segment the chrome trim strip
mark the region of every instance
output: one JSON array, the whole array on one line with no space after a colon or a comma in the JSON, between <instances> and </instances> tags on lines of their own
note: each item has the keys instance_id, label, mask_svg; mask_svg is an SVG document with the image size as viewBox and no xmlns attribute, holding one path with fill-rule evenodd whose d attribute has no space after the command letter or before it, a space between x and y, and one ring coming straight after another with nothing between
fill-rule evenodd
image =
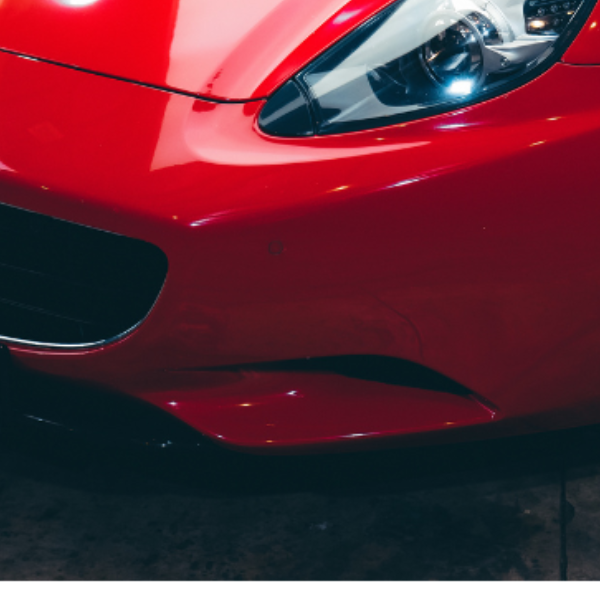
<instances>
[{"instance_id":1,"label":"chrome trim strip","mask_svg":"<svg viewBox=\"0 0 600 600\"><path fill-rule=\"evenodd\" d=\"M39 342L31 340L24 340L16 338L5 337L0 334L0 342L7 342L11 344L16 344L29 347L55 349L71 350L90 349L96 349L119 341L132 333L144 323L154 309L163 292L168 275L167 271L167 275L159 292L158 293L154 302L144 317L134 325L120 334L108 339L99 341L79 344L60 344L48 342Z\"/></svg>"}]
</instances>

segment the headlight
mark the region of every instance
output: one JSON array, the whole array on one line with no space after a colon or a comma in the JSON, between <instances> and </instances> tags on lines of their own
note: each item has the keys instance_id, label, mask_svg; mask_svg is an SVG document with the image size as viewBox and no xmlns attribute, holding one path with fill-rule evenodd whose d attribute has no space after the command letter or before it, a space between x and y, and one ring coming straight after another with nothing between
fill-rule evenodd
<instances>
[{"instance_id":1,"label":"headlight","mask_svg":"<svg viewBox=\"0 0 600 600\"><path fill-rule=\"evenodd\" d=\"M523 84L546 68L561 55L594 4L593 0L399 0L350 34L279 89L265 105L259 120L260 127L267 133L278 136L302 136L331 134L372 128L438 113L486 99Z\"/></svg>"}]
</instances>

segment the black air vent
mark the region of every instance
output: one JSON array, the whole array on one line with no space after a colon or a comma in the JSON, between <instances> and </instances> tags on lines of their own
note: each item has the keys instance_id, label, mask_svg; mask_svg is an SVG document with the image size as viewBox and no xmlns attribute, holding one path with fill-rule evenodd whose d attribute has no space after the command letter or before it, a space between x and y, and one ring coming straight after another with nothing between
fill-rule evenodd
<instances>
[{"instance_id":1,"label":"black air vent","mask_svg":"<svg viewBox=\"0 0 600 600\"><path fill-rule=\"evenodd\" d=\"M149 312L161 289L167 272L167 259L162 251L149 243L98 230L0 204L0 337L46 345L93 345L119 336L138 324Z\"/></svg>"}]
</instances>

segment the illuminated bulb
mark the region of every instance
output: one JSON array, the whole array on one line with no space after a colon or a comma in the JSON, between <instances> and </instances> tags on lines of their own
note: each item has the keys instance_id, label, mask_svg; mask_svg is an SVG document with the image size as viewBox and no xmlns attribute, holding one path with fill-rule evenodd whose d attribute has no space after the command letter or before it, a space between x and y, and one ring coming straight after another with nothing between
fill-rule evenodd
<instances>
[{"instance_id":1,"label":"illuminated bulb","mask_svg":"<svg viewBox=\"0 0 600 600\"><path fill-rule=\"evenodd\" d=\"M546 21L539 19L535 19L537 20L534 20L529 23L529 27L533 29L542 29L546 27Z\"/></svg>"},{"instance_id":2,"label":"illuminated bulb","mask_svg":"<svg viewBox=\"0 0 600 600\"><path fill-rule=\"evenodd\" d=\"M458 96L465 96L470 94L473 90L473 81L464 79L465 80L457 80L452 83L448 88L448 93Z\"/></svg>"}]
</instances>

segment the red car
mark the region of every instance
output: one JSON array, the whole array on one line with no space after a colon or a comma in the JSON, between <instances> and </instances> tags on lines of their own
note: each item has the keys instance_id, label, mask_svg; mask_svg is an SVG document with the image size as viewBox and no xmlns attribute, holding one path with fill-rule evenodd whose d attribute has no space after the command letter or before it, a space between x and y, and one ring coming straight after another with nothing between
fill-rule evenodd
<instances>
[{"instance_id":1,"label":"red car","mask_svg":"<svg viewBox=\"0 0 600 600\"><path fill-rule=\"evenodd\" d=\"M134 398L166 410L214 441L239 449L274 452L474 439L600 422L600 64L600 8L585 0L1 0L0 15L0 336L19 372L41 373L119 398Z\"/></svg>"}]
</instances>

